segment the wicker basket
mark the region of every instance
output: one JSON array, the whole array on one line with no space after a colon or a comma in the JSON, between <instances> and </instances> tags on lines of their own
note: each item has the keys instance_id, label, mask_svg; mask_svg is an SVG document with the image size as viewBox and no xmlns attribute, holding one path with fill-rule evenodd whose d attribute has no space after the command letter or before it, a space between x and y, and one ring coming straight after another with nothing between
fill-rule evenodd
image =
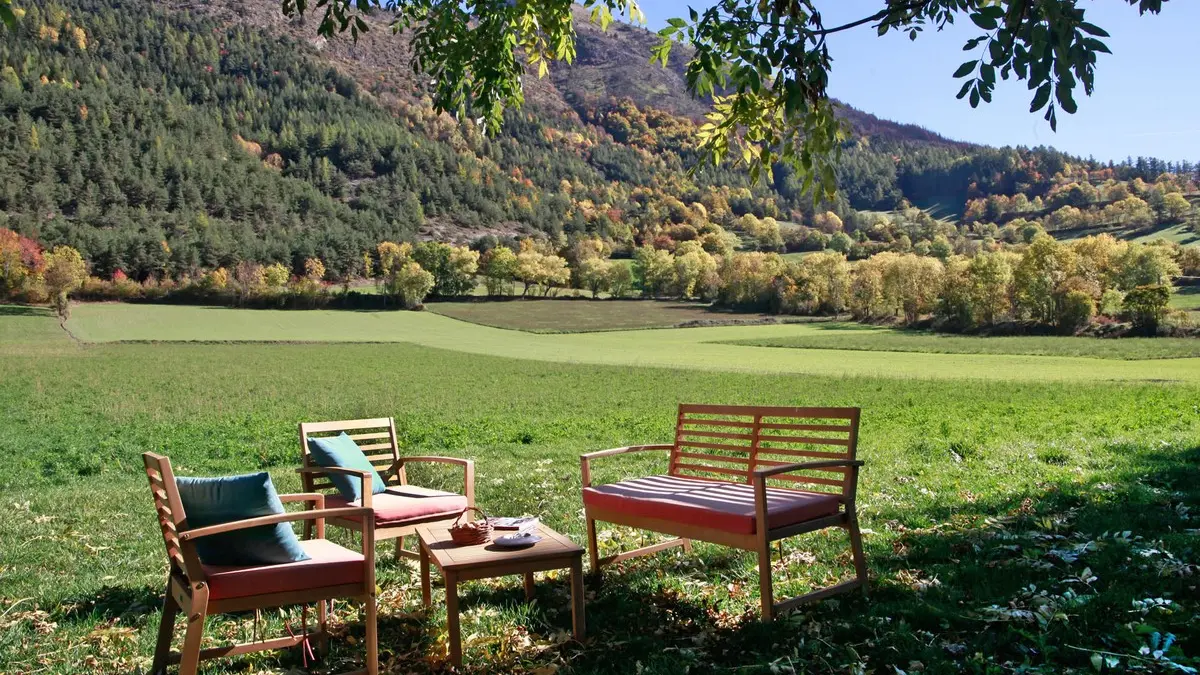
<instances>
[{"instance_id":1,"label":"wicker basket","mask_svg":"<svg viewBox=\"0 0 1200 675\"><path fill-rule=\"evenodd\" d=\"M480 509L476 507L468 507L454 522L449 529L449 533L453 542L459 545L477 545L487 543L491 538L493 528L486 514ZM467 522L461 522L466 514L471 511L477 512L482 516L482 520Z\"/></svg>"}]
</instances>

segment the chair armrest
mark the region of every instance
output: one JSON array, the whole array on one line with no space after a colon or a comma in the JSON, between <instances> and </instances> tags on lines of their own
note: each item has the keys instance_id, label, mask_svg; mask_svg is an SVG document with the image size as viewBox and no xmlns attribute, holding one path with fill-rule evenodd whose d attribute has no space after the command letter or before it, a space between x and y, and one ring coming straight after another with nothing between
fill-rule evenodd
<instances>
[{"instance_id":1,"label":"chair armrest","mask_svg":"<svg viewBox=\"0 0 1200 675\"><path fill-rule=\"evenodd\" d=\"M250 528L287 522L339 517L344 518L361 517L365 523L373 524L374 520L373 510L365 507L346 507L348 508L318 509L285 513L240 520L199 528L192 529L179 533L180 540L188 542L205 537Z\"/></svg>"},{"instance_id":2,"label":"chair armrest","mask_svg":"<svg viewBox=\"0 0 1200 675\"><path fill-rule=\"evenodd\" d=\"M284 494L279 496L281 503L309 502L313 502L316 509L325 509L325 495L321 493L295 493L293 494Z\"/></svg>"},{"instance_id":3,"label":"chair armrest","mask_svg":"<svg viewBox=\"0 0 1200 675\"><path fill-rule=\"evenodd\" d=\"M580 455L583 488L591 486L590 473L590 461L594 459L629 453L659 450L670 450L675 447L671 444L649 444L643 445L628 446L592 452Z\"/></svg>"},{"instance_id":4,"label":"chair armrest","mask_svg":"<svg viewBox=\"0 0 1200 675\"><path fill-rule=\"evenodd\" d=\"M456 465L463 467L464 473L464 495L467 499L469 507L475 505L474 483L475 469L473 460L440 456L415 456L400 458L388 471L398 475L399 471L405 464L414 462L437 463Z\"/></svg>"},{"instance_id":5,"label":"chair armrest","mask_svg":"<svg viewBox=\"0 0 1200 675\"><path fill-rule=\"evenodd\" d=\"M327 474L337 474L358 477L361 482L362 508L372 508L372 494L373 480L369 472L365 470L353 469L338 467L330 467L310 466L297 468L296 472L300 474L310 474L314 475Z\"/></svg>"},{"instance_id":6,"label":"chair armrest","mask_svg":"<svg viewBox=\"0 0 1200 675\"><path fill-rule=\"evenodd\" d=\"M397 464L403 464L411 462L428 462L453 464L465 466L472 465L474 460L440 456L415 456L411 457L403 457L398 460Z\"/></svg>"}]
</instances>

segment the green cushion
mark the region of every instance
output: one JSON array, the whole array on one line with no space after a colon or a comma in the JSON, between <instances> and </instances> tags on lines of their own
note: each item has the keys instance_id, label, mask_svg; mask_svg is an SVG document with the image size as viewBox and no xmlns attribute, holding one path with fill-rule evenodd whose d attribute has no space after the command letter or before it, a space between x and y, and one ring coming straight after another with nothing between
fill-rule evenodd
<instances>
[{"instance_id":1,"label":"green cushion","mask_svg":"<svg viewBox=\"0 0 1200 675\"><path fill-rule=\"evenodd\" d=\"M197 528L285 512L268 473L260 472L255 474L210 478L178 477L176 481L189 528ZM213 565L251 565L278 564L303 561L308 559L289 523L278 523L195 539L197 553L202 563Z\"/></svg>"},{"instance_id":2,"label":"green cushion","mask_svg":"<svg viewBox=\"0 0 1200 675\"><path fill-rule=\"evenodd\" d=\"M372 494L380 494L387 489L386 483L359 447L344 431L337 437L309 438L308 442L311 458L320 467L336 467L370 471L372 484ZM327 474L330 480L344 498L350 501L356 501L362 498L360 478L339 474Z\"/></svg>"}]
</instances>

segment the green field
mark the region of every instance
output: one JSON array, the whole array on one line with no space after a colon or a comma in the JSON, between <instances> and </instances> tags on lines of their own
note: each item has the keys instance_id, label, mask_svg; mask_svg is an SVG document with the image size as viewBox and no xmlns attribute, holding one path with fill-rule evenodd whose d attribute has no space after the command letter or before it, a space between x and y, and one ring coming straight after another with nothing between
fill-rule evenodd
<instances>
[{"instance_id":1,"label":"green field","mask_svg":"<svg viewBox=\"0 0 1200 675\"><path fill-rule=\"evenodd\" d=\"M444 316L481 325L539 333L564 333L674 327L682 325L769 322L779 322L779 317L758 313L738 313L716 310L698 303L643 300L623 300L619 301L582 299L568 300L546 299L479 302L440 302L426 304L428 311Z\"/></svg>"},{"instance_id":2,"label":"green field","mask_svg":"<svg viewBox=\"0 0 1200 675\"><path fill-rule=\"evenodd\" d=\"M786 337L765 338L733 341L734 345L799 349L821 349L950 354L995 354L1080 357L1126 360L1193 358L1200 357L1200 341L1192 338L1138 338L1104 339L1084 337L1034 336L998 337L964 336L866 326L859 324L832 323L813 326L803 334Z\"/></svg>"},{"instance_id":3,"label":"green field","mask_svg":"<svg viewBox=\"0 0 1200 675\"><path fill-rule=\"evenodd\" d=\"M945 379L1119 381L1173 381L1200 382L1200 359L1124 361L1060 356L1030 356L995 354L946 354L874 352L834 349L777 349L726 344L731 341L827 334L821 324L704 327L675 330L631 331L538 335L466 323L428 312L380 312L249 310L179 306L113 304L78 305L67 325L73 336L85 342L160 341L404 342L474 354L567 363L841 376L877 376Z\"/></svg>"},{"instance_id":4,"label":"green field","mask_svg":"<svg viewBox=\"0 0 1200 675\"><path fill-rule=\"evenodd\" d=\"M291 312L108 305L75 307L68 336L44 310L0 309L0 452L7 460L0 493L0 673L131 673L149 665L165 562L138 455L148 449L170 454L180 475L208 475L269 469L282 490L296 489L296 422L394 414L406 452L473 457L481 507L502 514L533 513L582 542L578 454L588 450L671 437L676 402L855 405L864 408L860 455L866 461L859 496L872 579L871 596L849 595L821 602L766 626L754 621L758 601L754 558L707 545L629 562L588 585L589 641L581 646L558 638L570 626L564 579L542 579L535 604L524 605L518 579L470 583L464 593L468 673L912 673L1086 673L1096 651L1119 655L1117 663L1169 672L1138 652L1156 631L1177 636L1169 656L1191 667L1200 651L1195 533L1200 493L1200 388L1193 359L1157 361L775 349L706 344L721 336L817 330L805 325L541 335L481 327L427 313ZM415 567L384 557L380 559L382 657L399 673L449 672L438 656L444 637L444 611L420 611ZM796 593L846 574L843 536L832 531L789 540L775 572L781 594ZM298 653L220 662L206 673L279 673L302 667ZM599 464L598 481L664 469L650 455ZM213 636L250 635L251 617L215 620ZM349 669L360 651L337 639L330 669ZM1170 373L1175 383L1098 381L1087 369L1139 379ZM623 529L605 529L605 546L636 546L641 537ZM362 636L355 614L341 608L348 634ZM926 374L916 366L940 360L953 363ZM257 343L264 340L336 340L342 343ZM454 484L441 474L422 476L437 486ZM841 373L817 357L836 353ZM1155 609L1140 601L1170 599Z\"/></svg>"}]
</instances>

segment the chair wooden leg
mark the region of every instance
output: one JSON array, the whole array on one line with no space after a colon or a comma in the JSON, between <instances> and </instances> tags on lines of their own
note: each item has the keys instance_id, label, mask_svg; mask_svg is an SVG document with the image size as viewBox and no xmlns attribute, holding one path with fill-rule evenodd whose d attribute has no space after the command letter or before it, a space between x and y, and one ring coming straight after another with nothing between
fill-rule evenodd
<instances>
[{"instance_id":1,"label":"chair wooden leg","mask_svg":"<svg viewBox=\"0 0 1200 675\"><path fill-rule=\"evenodd\" d=\"M396 545L395 548L394 558L396 562L400 562L403 557L403 543L405 538L404 536L400 536L395 538Z\"/></svg>"},{"instance_id":2,"label":"chair wooden leg","mask_svg":"<svg viewBox=\"0 0 1200 675\"><path fill-rule=\"evenodd\" d=\"M587 539L589 557L590 571L594 574L599 572L599 561L596 528L595 520L590 517L586 519Z\"/></svg>"},{"instance_id":3,"label":"chair wooden leg","mask_svg":"<svg viewBox=\"0 0 1200 675\"><path fill-rule=\"evenodd\" d=\"M760 588L762 621L772 621L774 617L774 608L770 543L765 537L760 538L758 549L758 563L760 578Z\"/></svg>"},{"instance_id":4,"label":"chair wooden leg","mask_svg":"<svg viewBox=\"0 0 1200 675\"><path fill-rule=\"evenodd\" d=\"M849 535L857 580L860 584L864 594L867 594L867 584L868 576L866 563L862 543L861 532L859 524L856 517L852 517L847 526L847 530Z\"/></svg>"},{"instance_id":5,"label":"chair wooden leg","mask_svg":"<svg viewBox=\"0 0 1200 675\"><path fill-rule=\"evenodd\" d=\"M365 604L366 653L366 668L368 675L378 675L379 671L378 654L377 611L376 599L373 591L368 597Z\"/></svg>"},{"instance_id":6,"label":"chair wooden leg","mask_svg":"<svg viewBox=\"0 0 1200 675\"><path fill-rule=\"evenodd\" d=\"M692 551L692 540L688 539L681 539L682 545L684 552L690 554Z\"/></svg>"},{"instance_id":7,"label":"chair wooden leg","mask_svg":"<svg viewBox=\"0 0 1200 675\"><path fill-rule=\"evenodd\" d=\"M179 675L196 675L198 671L203 630L206 617L205 610L207 604L205 596L203 603L197 601L193 608L193 612L187 617L187 628L184 642L180 657ZM195 601L201 598L194 598Z\"/></svg>"},{"instance_id":8,"label":"chair wooden leg","mask_svg":"<svg viewBox=\"0 0 1200 675\"><path fill-rule=\"evenodd\" d=\"M151 669L152 675L165 675L173 634L175 621L179 611L179 607L172 594L171 583L169 578L166 587L162 612L154 657Z\"/></svg>"},{"instance_id":9,"label":"chair wooden leg","mask_svg":"<svg viewBox=\"0 0 1200 675\"><path fill-rule=\"evenodd\" d=\"M328 655L329 649L328 621L329 605L327 600L322 600L317 602L317 619L320 632L317 642L317 651L320 658L323 659Z\"/></svg>"}]
</instances>

